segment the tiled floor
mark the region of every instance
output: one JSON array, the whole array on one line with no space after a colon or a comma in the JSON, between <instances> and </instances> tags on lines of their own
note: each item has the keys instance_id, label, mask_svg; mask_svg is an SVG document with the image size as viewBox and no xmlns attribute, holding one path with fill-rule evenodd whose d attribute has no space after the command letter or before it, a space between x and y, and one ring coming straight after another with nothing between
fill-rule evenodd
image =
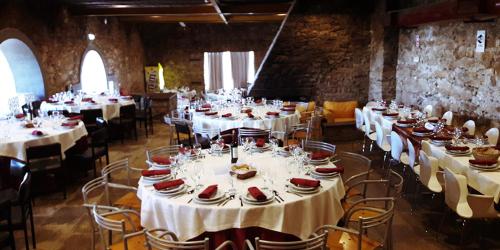
<instances>
[{"instance_id":1,"label":"tiled floor","mask_svg":"<svg viewBox=\"0 0 500 250\"><path fill-rule=\"evenodd\" d=\"M417 211L412 213L409 204L405 197L398 200L393 226L394 249L422 249L426 250L471 248L482 249L500 249L500 241L496 235L498 225L490 225L485 228L483 242L487 242L487 246L480 247L469 232L464 239L475 242L466 246L461 247L457 244L450 244L450 240L458 235L460 223L456 221L454 216L448 216L443 232L437 240L436 235L436 229L442 215L438 196L433 200L428 197L420 200ZM51 250L68 249L72 250L83 249L90 249L90 226L85 209L81 207L82 203L81 186L92 178L89 172L89 177L72 180L69 190L68 198L64 201L60 193L36 198L34 209L37 245L37 249ZM128 140L123 144L116 142L111 145L110 151L111 162L128 157L134 167L145 167L145 150L163 145L167 145L169 140L166 125L156 123L154 136L147 138L141 133L138 141ZM360 150L360 142L337 143L338 150L356 152ZM374 165L380 166L382 152L373 152L367 155L374 160ZM20 230L16 235L17 249L24 249L24 237Z\"/></svg>"}]
</instances>

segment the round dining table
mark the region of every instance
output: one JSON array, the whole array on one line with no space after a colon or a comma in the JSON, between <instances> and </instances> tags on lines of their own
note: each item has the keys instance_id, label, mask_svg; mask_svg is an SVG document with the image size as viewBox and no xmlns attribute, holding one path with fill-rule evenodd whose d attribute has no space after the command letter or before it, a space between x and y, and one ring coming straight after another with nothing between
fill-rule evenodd
<instances>
[{"instance_id":1,"label":"round dining table","mask_svg":"<svg viewBox=\"0 0 500 250\"><path fill-rule=\"evenodd\" d=\"M19 120L0 120L0 156L4 156L14 158L22 161L26 161L26 148L32 146L37 146L55 143L60 143L63 157L64 157L64 152L76 144L79 139L87 135L87 131L83 122L79 121L76 126L62 126L64 119L48 117L44 118L37 118L40 122L40 126L35 128L27 128L22 125L26 122ZM42 132L40 135L34 135L34 130Z\"/></svg>"},{"instance_id":2,"label":"round dining table","mask_svg":"<svg viewBox=\"0 0 500 250\"><path fill-rule=\"evenodd\" d=\"M185 193L175 197L167 197L159 194L150 182L145 182L143 176L139 181L137 196L141 199L141 225L146 228L163 228L175 233L179 239L183 241L208 236L217 244L228 239L235 241L241 247L244 243L245 238L257 235L268 239L277 239L276 235L286 235L278 238L285 239L306 239L320 226L328 224L336 225L344 213L341 203L341 199L345 193L343 182L340 176L319 181L321 185L316 192L309 194L298 194L290 192L290 178L301 178L312 179L305 170L294 165L292 158L275 155L268 151L252 154L240 150L238 164L246 164L256 169L257 173L253 178L241 180L230 175L231 164L229 154L213 155L203 150L203 157L196 161L174 168L178 179L183 179L187 185L199 188L193 194ZM219 191L226 193L230 190L236 190L236 196L224 205L214 204L210 205L196 203L197 193L211 185L217 185ZM275 191L282 199L274 198L271 203L254 205L243 201L238 197L248 195L248 187L257 187L262 190ZM334 167L333 163L329 162L326 167Z\"/></svg>"},{"instance_id":3,"label":"round dining table","mask_svg":"<svg viewBox=\"0 0 500 250\"><path fill-rule=\"evenodd\" d=\"M233 107L223 108L217 111L217 115L208 115L204 112L198 112L194 111L193 120L193 127L205 129L219 129L219 131L223 131L231 129L244 127L248 128L265 129L275 131L288 132L292 126L300 123L300 114L298 111L290 113L284 113L274 107L261 105L262 106L251 106L253 118L249 118L248 113L242 113L239 107ZM279 116L271 116L267 115L267 112L279 112ZM231 114L231 117L222 117L226 114Z\"/></svg>"},{"instance_id":4,"label":"round dining table","mask_svg":"<svg viewBox=\"0 0 500 250\"><path fill-rule=\"evenodd\" d=\"M103 95L99 95L91 98L92 101L70 102L49 102L43 101L40 108L42 112L47 112L53 110L66 110L72 113L79 113L83 110L88 109L102 109L103 113L103 119L107 121L113 118L120 116L120 107L130 105L135 105L134 100L127 97L116 97Z\"/></svg>"}]
</instances>

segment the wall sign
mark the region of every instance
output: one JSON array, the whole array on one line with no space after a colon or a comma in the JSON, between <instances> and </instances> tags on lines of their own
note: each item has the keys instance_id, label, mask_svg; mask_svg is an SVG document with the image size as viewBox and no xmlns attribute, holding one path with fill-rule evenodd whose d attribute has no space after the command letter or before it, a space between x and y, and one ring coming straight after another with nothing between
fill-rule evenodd
<instances>
[{"instance_id":1,"label":"wall sign","mask_svg":"<svg viewBox=\"0 0 500 250\"><path fill-rule=\"evenodd\" d=\"M476 36L476 52L484 52L485 48L486 37L486 33L485 30L478 30Z\"/></svg>"}]
</instances>

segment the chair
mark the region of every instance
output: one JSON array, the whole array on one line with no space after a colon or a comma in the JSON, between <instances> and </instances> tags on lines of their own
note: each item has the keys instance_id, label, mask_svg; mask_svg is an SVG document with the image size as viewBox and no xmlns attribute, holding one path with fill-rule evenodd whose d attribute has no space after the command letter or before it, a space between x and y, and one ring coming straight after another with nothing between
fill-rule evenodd
<instances>
[{"instance_id":1,"label":"chair","mask_svg":"<svg viewBox=\"0 0 500 250\"><path fill-rule=\"evenodd\" d=\"M488 143L491 145L497 145L498 143L499 133L499 129L497 128L491 128L485 133L485 137L487 137Z\"/></svg>"},{"instance_id":2,"label":"chair","mask_svg":"<svg viewBox=\"0 0 500 250\"><path fill-rule=\"evenodd\" d=\"M373 142L376 141L376 132L372 130L371 120L370 119L369 112L372 112L367 109L363 112L365 132L365 138L368 138L370 141L370 151L371 151L373 146ZM365 151L365 145L363 145L363 151Z\"/></svg>"},{"instance_id":3,"label":"chair","mask_svg":"<svg viewBox=\"0 0 500 250\"><path fill-rule=\"evenodd\" d=\"M446 120L445 124L448 125L452 125L453 115L452 111L448 111L444 113L442 117L442 119L446 119Z\"/></svg>"},{"instance_id":4,"label":"chair","mask_svg":"<svg viewBox=\"0 0 500 250\"><path fill-rule=\"evenodd\" d=\"M465 128L467 128L467 132L465 132L469 135L474 136L475 132L475 122L473 120L469 120L465 122L463 126Z\"/></svg>"},{"instance_id":5,"label":"chair","mask_svg":"<svg viewBox=\"0 0 500 250\"><path fill-rule=\"evenodd\" d=\"M62 156L60 143L55 143L51 144L37 146L33 146L26 148L26 152L27 164L33 174L33 181L38 184L38 180L42 186L45 186L47 182L45 178L48 175L55 175L56 179L59 183L59 184L65 200L67 195L66 188L67 172Z\"/></svg>"},{"instance_id":6,"label":"chair","mask_svg":"<svg viewBox=\"0 0 500 250\"><path fill-rule=\"evenodd\" d=\"M39 100L35 101L34 101L31 103L33 115L34 117L38 117L40 113L40 109L41 105L42 102Z\"/></svg>"},{"instance_id":7,"label":"chair","mask_svg":"<svg viewBox=\"0 0 500 250\"><path fill-rule=\"evenodd\" d=\"M139 127L141 127L142 123L144 122L145 131L146 133L146 137L148 137L148 131L149 131L148 127L152 128L151 129L151 133L152 135L154 133L153 126L152 101L151 97L147 96L143 96L139 102L136 102L136 106L138 103L138 106L136 112L136 119L139 123Z\"/></svg>"},{"instance_id":8,"label":"chair","mask_svg":"<svg viewBox=\"0 0 500 250\"><path fill-rule=\"evenodd\" d=\"M194 136L192 132L191 125L187 120L177 120L173 122L175 123L174 124L177 136L177 142L179 145L183 145L192 147L193 146L193 142ZM186 139L181 139L184 137Z\"/></svg>"},{"instance_id":9,"label":"chair","mask_svg":"<svg viewBox=\"0 0 500 250\"><path fill-rule=\"evenodd\" d=\"M135 105L127 105L125 106L121 106L120 109L120 115L118 118L114 118L110 120L112 127L116 127L116 131L119 133L122 144L123 144L124 140L125 132L126 129L130 129L133 130L136 141L137 139L137 133L136 120ZM115 131L114 128L113 131Z\"/></svg>"},{"instance_id":10,"label":"chair","mask_svg":"<svg viewBox=\"0 0 500 250\"><path fill-rule=\"evenodd\" d=\"M379 122L375 122L376 138L376 143L379 148L384 151L383 163L382 167L385 168L385 164L387 159L388 154L391 152L391 146L388 142L386 138L387 138L382 127Z\"/></svg>"},{"instance_id":11,"label":"chair","mask_svg":"<svg viewBox=\"0 0 500 250\"><path fill-rule=\"evenodd\" d=\"M305 123L297 124L292 126L291 129L291 133L288 135L291 135L291 139L286 140L286 144L288 145L295 144L301 144L302 141L307 141L312 138L311 137L311 131L312 119L310 119Z\"/></svg>"},{"instance_id":12,"label":"chair","mask_svg":"<svg viewBox=\"0 0 500 250\"><path fill-rule=\"evenodd\" d=\"M195 126L194 128L193 126L193 131L194 135L195 143L202 145L202 149L209 149L212 138L217 137L220 135L220 129L218 128L202 128Z\"/></svg>"},{"instance_id":13,"label":"chair","mask_svg":"<svg viewBox=\"0 0 500 250\"><path fill-rule=\"evenodd\" d=\"M438 159L434 157L427 155L424 150L420 150L419 156L420 172L420 180L424 186L426 186L431 192L436 193L441 193L444 189L442 187L444 183L443 172L439 170L439 166Z\"/></svg>"},{"instance_id":14,"label":"chair","mask_svg":"<svg viewBox=\"0 0 500 250\"><path fill-rule=\"evenodd\" d=\"M262 240L258 237L255 238L255 249L249 239L247 239L243 248L245 250L249 249L250 250L255 250L253 249L261 250L265 250L288 249L313 250L327 250L327 234L324 232L312 236L308 239L300 241L283 242L269 241Z\"/></svg>"},{"instance_id":15,"label":"chair","mask_svg":"<svg viewBox=\"0 0 500 250\"><path fill-rule=\"evenodd\" d=\"M425 113L427 117L432 117L433 113L433 107L432 105L428 105L424 107L423 112L424 113Z\"/></svg>"},{"instance_id":16,"label":"chair","mask_svg":"<svg viewBox=\"0 0 500 250\"><path fill-rule=\"evenodd\" d=\"M83 121L88 132L90 133L96 130L97 128L96 119L99 117L103 117L103 113L102 109L83 109L79 111L82 116L82 121Z\"/></svg>"},{"instance_id":17,"label":"chair","mask_svg":"<svg viewBox=\"0 0 500 250\"><path fill-rule=\"evenodd\" d=\"M461 244L463 240L463 235L468 219L476 219L499 218L499 214L494 207L494 199L492 196L476 194L469 194L467 186L467 178L463 175L454 173L450 169L446 168L444 170L445 190L444 188L445 196L445 201L446 205L460 217L464 219L461 236ZM442 218L438 231L439 232L445 220L447 213Z\"/></svg>"},{"instance_id":18,"label":"chair","mask_svg":"<svg viewBox=\"0 0 500 250\"><path fill-rule=\"evenodd\" d=\"M141 203L138 199L136 194L137 188L131 185L133 184L131 177L133 171L138 172L144 170L142 169L134 168L129 166L129 159L124 159L112 163L102 168L101 172L102 176L107 176L106 180L105 178L106 183L109 187L130 190L130 191L118 199L112 204L113 206L131 208L140 211ZM125 184L121 183L111 182L111 174L115 175L119 172L125 172Z\"/></svg>"},{"instance_id":19,"label":"chair","mask_svg":"<svg viewBox=\"0 0 500 250\"><path fill-rule=\"evenodd\" d=\"M106 161L106 165L109 164L109 158L108 137L107 128L103 127L99 128L96 127L95 131L91 133L90 138L90 148L88 147L84 151L68 154L68 158L75 162L80 163L88 163L92 166L94 173L94 177L98 176L97 175L96 164L95 160L101 160L102 157L105 157Z\"/></svg>"},{"instance_id":20,"label":"chair","mask_svg":"<svg viewBox=\"0 0 500 250\"><path fill-rule=\"evenodd\" d=\"M204 240L194 241L179 241L177 237L174 233L164 229L153 229L149 230L145 230L146 244L149 249L167 250L176 249L190 249L209 250L209 239L205 238ZM228 240L219 245L215 250L219 250L226 249L229 247L234 250L238 248L233 242Z\"/></svg>"},{"instance_id":21,"label":"chair","mask_svg":"<svg viewBox=\"0 0 500 250\"><path fill-rule=\"evenodd\" d=\"M5 247L10 246L11 249L14 250L16 249L15 242L13 227L12 221L11 208L11 203L9 199L2 199L0 202L0 212L2 220L6 220L6 227L8 232L4 233L0 233L0 248L4 249Z\"/></svg>"},{"instance_id":22,"label":"chair","mask_svg":"<svg viewBox=\"0 0 500 250\"><path fill-rule=\"evenodd\" d=\"M47 110L47 115L50 116L55 112L59 112L65 117L69 117L69 113L70 114L68 110L49 110L48 112Z\"/></svg>"},{"instance_id":23,"label":"chair","mask_svg":"<svg viewBox=\"0 0 500 250\"><path fill-rule=\"evenodd\" d=\"M361 131L364 132L365 128L364 130L363 124L364 126L364 120L363 113L360 108L355 108L355 112L356 128Z\"/></svg>"},{"instance_id":24,"label":"chair","mask_svg":"<svg viewBox=\"0 0 500 250\"><path fill-rule=\"evenodd\" d=\"M35 228L34 227L33 211L31 201L31 187L32 175L28 168L25 167L23 168L24 174L22 175L22 179L18 187L15 199L10 202L11 208L9 212L11 212L11 224L9 227L8 217L3 219L7 219L7 224L1 223L0 226L0 231L23 230L24 234L25 242L25 248L29 249L28 229L27 222L28 218L30 220L31 236L33 248L36 248Z\"/></svg>"},{"instance_id":25,"label":"chair","mask_svg":"<svg viewBox=\"0 0 500 250\"><path fill-rule=\"evenodd\" d=\"M432 148L430 143L428 141L422 140L421 143L421 148L427 155L428 156L433 156Z\"/></svg>"},{"instance_id":26,"label":"chair","mask_svg":"<svg viewBox=\"0 0 500 250\"><path fill-rule=\"evenodd\" d=\"M359 204L366 203L366 207L361 207L355 206L346 212L345 216L346 226L342 227L331 225L322 226L316 229L314 235L319 235L328 233L328 247L331 249L365 249L376 249L380 247L391 249L392 245L392 222L394 214L394 198L390 197L383 197L381 198L369 198L358 201ZM382 240L375 240L370 238L367 234L368 230L374 228L384 226L384 232ZM356 217L355 214L360 209L366 209L375 212L373 216L365 217ZM385 203L384 208L368 206L368 203ZM354 226L350 226L350 224L355 224Z\"/></svg>"},{"instance_id":27,"label":"chair","mask_svg":"<svg viewBox=\"0 0 500 250\"><path fill-rule=\"evenodd\" d=\"M418 182L420 181L419 176L420 178L420 167L418 163L415 161L417 161L416 156L416 151L414 146L410 139L407 139L408 155L408 162L404 162L402 158L403 163L409 167L412 171L415 177L415 179L414 179L416 187L418 187ZM417 190L415 190L414 196L414 200L417 194Z\"/></svg>"},{"instance_id":28,"label":"chair","mask_svg":"<svg viewBox=\"0 0 500 250\"><path fill-rule=\"evenodd\" d=\"M145 161L148 163L149 167L152 167L153 166L152 161L152 157L157 156L174 156L178 154L179 152L180 145L170 145L166 146L163 146L159 147L149 150L146 151L147 160Z\"/></svg>"},{"instance_id":29,"label":"chair","mask_svg":"<svg viewBox=\"0 0 500 250\"><path fill-rule=\"evenodd\" d=\"M309 141L304 142L303 146L304 150L309 151L325 151L330 153L333 155L335 154L336 150L336 146L332 144L324 142L308 140Z\"/></svg>"},{"instance_id":30,"label":"chair","mask_svg":"<svg viewBox=\"0 0 500 250\"><path fill-rule=\"evenodd\" d=\"M266 141L268 141L270 136L270 132L269 130L265 130L252 128L239 128L238 131L238 138L240 145L243 144L243 139L246 138L250 137L255 139L262 138L266 139Z\"/></svg>"},{"instance_id":31,"label":"chair","mask_svg":"<svg viewBox=\"0 0 500 250\"><path fill-rule=\"evenodd\" d=\"M117 208L100 206L94 205L92 211L93 216L98 229L101 240L101 242L105 249L122 249L127 250L146 249L145 244L145 238L143 237L144 231L137 226L132 219L134 217L140 217L139 212L132 210L124 210ZM112 242L112 236L106 241L105 231L114 232L118 232L120 236L120 241L115 243ZM120 215L120 220L113 218Z\"/></svg>"}]
</instances>

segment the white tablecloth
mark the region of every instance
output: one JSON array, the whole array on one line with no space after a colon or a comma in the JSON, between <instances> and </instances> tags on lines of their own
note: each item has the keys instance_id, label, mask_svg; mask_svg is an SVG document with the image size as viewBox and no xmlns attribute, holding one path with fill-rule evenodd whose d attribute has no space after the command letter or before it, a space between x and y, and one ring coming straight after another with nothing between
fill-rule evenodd
<instances>
[{"instance_id":1,"label":"white tablecloth","mask_svg":"<svg viewBox=\"0 0 500 250\"><path fill-rule=\"evenodd\" d=\"M61 127L61 121L57 121L47 118L42 121L41 127L36 129L44 132L46 135L40 137L32 135L33 128L23 128L20 122L16 121L12 122L2 121L0 123L0 155L15 158L26 162L26 153L25 151L28 146L36 146L56 143L60 143L63 156L65 151L75 145L76 141L87 134L87 131L82 121L74 128Z\"/></svg>"},{"instance_id":2,"label":"white tablecloth","mask_svg":"<svg viewBox=\"0 0 500 250\"><path fill-rule=\"evenodd\" d=\"M118 103L114 103L107 100L114 97L101 96L97 96L92 99L97 103L82 102L79 104L75 103L70 105L61 103L52 103L42 102L40 109L43 113L52 110L66 110L70 112L76 113L80 113L81 110L88 109L103 109L103 118L107 121L113 118L120 116L120 106L135 105L135 102L132 100L127 100L118 98Z\"/></svg>"},{"instance_id":3,"label":"white tablecloth","mask_svg":"<svg viewBox=\"0 0 500 250\"><path fill-rule=\"evenodd\" d=\"M218 117L212 117L204 115L204 113L199 113L195 112L193 116L193 126L195 127L209 129L214 129L218 128L222 131L234 128L239 128L243 127L263 129L268 129L272 131L276 131L289 132L292 126L298 124L300 121L300 113L296 112L288 115L280 114L280 116L275 118L269 118L265 116L268 111L276 111L262 106L252 107L252 113L256 119L249 119L246 113L240 113L240 109L228 108L223 109L218 112ZM238 118L233 120L231 119L221 118L220 116L227 113L231 113L233 117Z\"/></svg>"},{"instance_id":4,"label":"white tablecloth","mask_svg":"<svg viewBox=\"0 0 500 250\"><path fill-rule=\"evenodd\" d=\"M214 205L199 205L193 202L186 203L193 195L186 195L176 198L168 198L156 195L152 186L145 186L139 181L138 197L142 198L141 217L141 224L146 228L165 228L175 233L182 240L192 239L206 231L214 232L234 228L258 227L294 235L303 239L307 238L317 227L327 224L335 225L340 219L344 213L340 201L345 192L341 178L321 181L322 189L317 193L301 197L285 192L286 179L297 174L290 175L289 170L291 168L288 159L280 156L273 158L269 152L250 156L240 151L240 162L246 162L252 159L251 164L257 168L259 172L255 177L245 180L237 180L235 186L239 194L244 194L249 186L263 187L262 169L274 179L273 189L277 190L285 202L279 203L275 201L270 204L261 206L245 205L241 208L239 199L232 200L222 207ZM225 154L221 157L208 156L199 163L203 172L201 181L204 185L218 184L220 189L227 191L230 187L229 166L230 158L229 154Z\"/></svg>"}]
</instances>

